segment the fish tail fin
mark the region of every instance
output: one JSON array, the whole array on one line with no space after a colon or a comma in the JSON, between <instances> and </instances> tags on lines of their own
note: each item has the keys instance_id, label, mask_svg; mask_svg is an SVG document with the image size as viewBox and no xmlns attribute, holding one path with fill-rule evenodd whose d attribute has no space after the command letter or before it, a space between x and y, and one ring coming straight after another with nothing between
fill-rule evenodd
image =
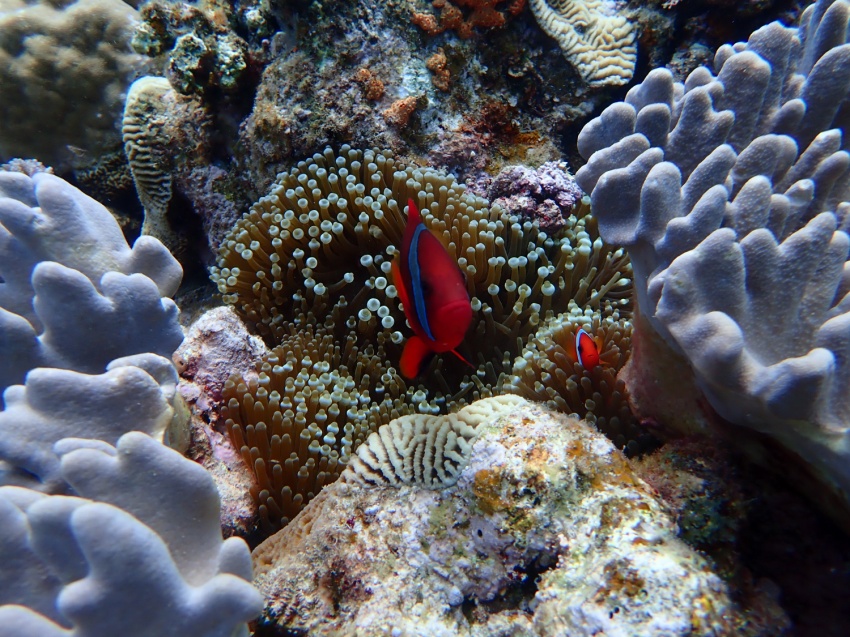
<instances>
[{"instance_id":1,"label":"fish tail fin","mask_svg":"<svg viewBox=\"0 0 850 637\"><path fill-rule=\"evenodd\" d=\"M476 367L456 350L457 349L452 349L451 352L452 353L458 358L471 368L476 370Z\"/></svg>"},{"instance_id":2,"label":"fish tail fin","mask_svg":"<svg viewBox=\"0 0 850 637\"><path fill-rule=\"evenodd\" d=\"M421 337L414 335L407 339L400 360L399 366L402 374L405 378L412 379L419 375L424 360L433 351Z\"/></svg>"}]
</instances>

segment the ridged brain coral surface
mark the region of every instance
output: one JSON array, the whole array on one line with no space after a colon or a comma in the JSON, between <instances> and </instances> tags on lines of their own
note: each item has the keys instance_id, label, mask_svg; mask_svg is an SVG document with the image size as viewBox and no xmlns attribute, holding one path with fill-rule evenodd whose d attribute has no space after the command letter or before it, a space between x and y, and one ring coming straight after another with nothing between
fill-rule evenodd
<instances>
[{"instance_id":1,"label":"ridged brain coral surface","mask_svg":"<svg viewBox=\"0 0 850 637\"><path fill-rule=\"evenodd\" d=\"M280 378L289 376L306 401L301 408L312 415L303 419L321 450L329 426L344 432L346 418L326 418L322 424L309 420L319 413L305 403L322 398L326 414L339 379L330 375L332 366L351 385L369 426L351 442L358 442L394 417L410 413L446 413L474 400L502 392L515 359L538 328L567 308L569 300L599 316L629 315L631 270L625 253L602 244L586 205L578 208L558 236L548 236L535 224L512 216L469 193L452 176L436 169L402 166L388 151L358 151L343 145L338 154L329 149L281 174L271 192L250 210L225 239L212 275L225 301L235 307L271 346L306 339L313 354L280 366L284 353L273 354ZM419 205L424 224L435 234L465 274L474 318L459 351L477 367L474 372L452 355L437 356L415 381L405 382L395 370L406 338L411 335L390 272L406 223L404 205L410 197ZM247 408L235 408L257 389L243 382L244 390L229 394L228 418L244 432L262 422ZM264 443L236 440L255 468ZM347 454L335 433L333 445L341 461ZM293 441L306 430L297 424L290 435ZM303 490L305 504L314 489ZM339 343L339 356L328 344ZM584 413L584 404L570 409Z\"/></svg>"},{"instance_id":2,"label":"ridged brain coral surface","mask_svg":"<svg viewBox=\"0 0 850 637\"><path fill-rule=\"evenodd\" d=\"M612 4L598 0L530 0L531 9L542 29L557 41L565 56L576 68L584 80L593 86L620 85L628 83L634 72L637 55L634 30L627 18L616 14Z\"/></svg>"},{"instance_id":3,"label":"ridged brain coral surface","mask_svg":"<svg viewBox=\"0 0 850 637\"><path fill-rule=\"evenodd\" d=\"M523 399L513 395L504 395L479 400L461 409L456 413L438 416L416 414L400 417L381 427L360 446L351 462L348 476L354 481L371 485L416 485L434 489L444 488L454 484L468 463L480 424L491 423L526 403Z\"/></svg>"},{"instance_id":4,"label":"ridged brain coral surface","mask_svg":"<svg viewBox=\"0 0 850 637\"><path fill-rule=\"evenodd\" d=\"M168 81L162 77L145 76L136 80L130 87L125 104L122 126L122 134L125 151L139 198L145 210L145 218L142 233L154 236L167 244L174 252L176 242L165 218L172 192L169 138L163 131L168 101L174 101L174 92Z\"/></svg>"}]
</instances>

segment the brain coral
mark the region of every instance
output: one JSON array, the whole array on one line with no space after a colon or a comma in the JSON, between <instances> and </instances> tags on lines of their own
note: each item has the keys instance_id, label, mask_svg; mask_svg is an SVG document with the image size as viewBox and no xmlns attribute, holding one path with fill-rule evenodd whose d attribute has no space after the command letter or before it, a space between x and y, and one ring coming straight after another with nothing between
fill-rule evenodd
<instances>
[{"instance_id":1,"label":"brain coral","mask_svg":"<svg viewBox=\"0 0 850 637\"><path fill-rule=\"evenodd\" d=\"M289 436L307 442L307 455L299 454L299 464L307 462L311 443L317 464L323 456L319 453L332 425L335 430L328 445L344 463L353 445L394 417L412 412L442 414L507 388L514 361L536 330L567 307L569 300L599 316L629 315L630 267L624 252L604 245L596 236L595 222L585 205L578 209L558 236L549 236L531 221L523 221L469 193L452 176L435 169L403 166L387 151L360 151L344 146L335 154L330 148L280 175L272 191L250 210L225 239L212 274L222 294L272 346L284 343L264 364L258 384L234 378L227 397L232 430L246 433L234 439L255 471L261 456L259 490L275 483L262 439L270 440L268 414L254 415L258 396L263 403L289 383L301 394L304 417ZM394 370L406 338L410 333L389 272L407 220L401 204L411 197L418 203L425 225L438 237L465 274L474 316L460 353L475 364L474 372L454 357L436 357L414 383L406 384ZM314 399L327 411L334 405L340 416L314 420L320 408L307 406ZM360 420L364 424L349 438L337 434ZM585 414L587 395L569 409ZM260 421L267 435L255 438ZM343 384L350 395L341 402ZM308 357L298 353L300 347L310 351ZM291 452L274 460L284 463Z\"/></svg>"},{"instance_id":2,"label":"brain coral","mask_svg":"<svg viewBox=\"0 0 850 637\"><path fill-rule=\"evenodd\" d=\"M120 124L124 91L141 58L130 51L129 44L136 12L130 5L120 0L82 0L72 1L0 0L0 119L0 158L35 157L58 170L92 162L103 152L119 148L121 143Z\"/></svg>"},{"instance_id":3,"label":"brain coral","mask_svg":"<svg viewBox=\"0 0 850 637\"><path fill-rule=\"evenodd\" d=\"M637 54L634 28L624 16L617 15L612 3L595 0L530 0L531 9L543 30L557 41L567 59L574 65L585 81L594 86L619 85L628 83L634 72Z\"/></svg>"}]
</instances>

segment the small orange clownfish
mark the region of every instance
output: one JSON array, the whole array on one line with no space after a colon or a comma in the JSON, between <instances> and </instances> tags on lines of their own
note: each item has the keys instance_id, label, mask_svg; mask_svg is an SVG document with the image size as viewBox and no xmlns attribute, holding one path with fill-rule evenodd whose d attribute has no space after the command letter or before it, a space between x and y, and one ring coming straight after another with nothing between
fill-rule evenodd
<instances>
[{"instance_id":1,"label":"small orange clownfish","mask_svg":"<svg viewBox=\"0 0 850 637\"><path fill-rule=\"evenodd\" d=\"M586 331L580 327L576 333L573 347L575 348L574 357L577 362L588 371L592 371L595 367L601 363L600 356L599 346L596 340Z\"/></svg>"},{"instance_id":2,"label":"small orange clownfish","mask_svg":"<svg viewBox=\"0 0 850 637\"><path fill-rule=\"evenodd\" d=\"M425 359L431 353L452 352L467 364L473 366L455 350L463 339L472 320L472 309L464 278L458 265L435 236L423 224L420 212L411 198L408 202L408 216L399 256L392 264L393 277L407 320L415 334L407 340L400 360L400 370L404 377L413 378L418 375Z\"/></svg>"}]
</instances>

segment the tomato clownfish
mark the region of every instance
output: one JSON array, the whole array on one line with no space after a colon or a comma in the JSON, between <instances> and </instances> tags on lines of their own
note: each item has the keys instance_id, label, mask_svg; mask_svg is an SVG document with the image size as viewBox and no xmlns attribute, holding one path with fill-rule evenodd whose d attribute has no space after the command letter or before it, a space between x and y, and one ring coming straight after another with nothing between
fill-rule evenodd
<instances>
[{"instance_id":1,"label":"tomato clownfish","mask_svg":"<svg viewBox=\"0 0 850 637\"><path fill-rule=\"evenodd\" d=\"M407 319L415 335L407 339L400 361L400 372L409 379L418 376L423 362L430 353L452 352L467 364L473 366L454 349L461 343L472 320L472 308L464 279L456 260L451 257L441 243L423 224L420 212L411 198L408 202L408 218L398 257L392 263L393 277Z\"/></svg>"},{"instance_id":2,"label":"tomato clownfish","mask_svg":"<svg viewBox=\"0 0 850 637\"><path fill-rule=\"evenodd\" d=\"M589 333L580 327L576 333L574 344L575 352L574 358L581 366L590 371L600 364L600 355L599 346L594 338L592 338Z\"/></svg>"}]
</instances>

